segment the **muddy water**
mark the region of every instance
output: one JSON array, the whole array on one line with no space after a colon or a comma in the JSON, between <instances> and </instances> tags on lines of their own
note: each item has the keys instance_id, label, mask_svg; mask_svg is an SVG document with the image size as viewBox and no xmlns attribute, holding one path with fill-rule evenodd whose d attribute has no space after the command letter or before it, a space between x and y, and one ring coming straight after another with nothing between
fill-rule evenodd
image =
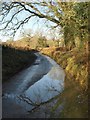
<instances>
[{"instance_id":1,"label":"muddy water","mask_svg":"<svg viewBox=\"0 0 90 120\"><path fill-rule=\"evenodd\" d=\"M48 101L50 100L60 93L61 93L64 88L64 80L65 74L63 70L57 63L47 56L41 55L37 53L36 55L38 56L37 59L33 65L25 70L22 71L8 81L8 83L3 84L3 106L3 118L33 118L31 117L40 118L46 118L50 117L49 111L50 113L50 108L55 104L57 100L53 100L49 102ZM47 112L47 108L48 106L48 110ZM61 105L60 110L62 107ZM44 104L45 103L47 104Z\"/></svg>"}]
</instances>

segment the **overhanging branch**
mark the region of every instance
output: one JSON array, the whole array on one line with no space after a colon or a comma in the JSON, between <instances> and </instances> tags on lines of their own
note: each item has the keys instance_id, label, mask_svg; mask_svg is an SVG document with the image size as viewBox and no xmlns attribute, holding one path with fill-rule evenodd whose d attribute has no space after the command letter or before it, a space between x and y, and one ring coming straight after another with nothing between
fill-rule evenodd
<instances>
[{"instance_id":1,"label":"overhanging branch","mask_svg":"<svg viewBox=\"0 0 90 120\"><path fill-rule=\"evenodd\" d=\"M2 26L4 27L0 29L1 30L6 30L4 29L8 30L12 30L10 29L14 30L14 34L20 27L21 26L22 26L30 20L30 18L35 16L41 18L45 18L45 19L55 23L58 25L56 26L62 26L62 24L59 19L58 19L54 17L54 12L52 16L52 14L47 14L46 10L45 12L40 11L37 6L34 6L37 4L44 7L45 5L46 7L47 8L45 9L50 10L49 7L50 3L48 6L48 3L44 2L40 2L36 3L32 2L34 3L30 2L27 3L23 2L12 2L10 3L3 3L2 12L2 16L5 16L1 18L3 19L1 21L0 19L1 24L5 24ZM28 17L27 17L20 21L17 16L17 14L19 14L21 12L24 11L25 13L25 11L30 13L30 16L28 13ZM6 22L4 19L5 18L9 15L7 14L12 14L11 18L8 20L8 18ZM13 23L13 21L16 17L17 18L17 22L16 20L17 23ZM16 10L14 14L13 13L11 10L14 9ZM13 26L11 27L10 25L12 22ZM53 12L52 10L51 12Z\"/></svg>"},{"instance_id":2,"label":"overhanging branch","mask_svg":"<svg viewBox=\"0 0 90 120\"><path fill-rule=\"evenodd\" d=\"M55 19L50 16L45 15L41 13L37 13L32 11L31 10L26 8L24 4L20 2L13 2L13 4L18 4L24 8L24 9L30 13L35 15L36 16L40 18L45 18L57 24L58 24L60 23L61 22ZM31 9L33 6L31 7L30 5Z\"/></svg>"}]
</instances>

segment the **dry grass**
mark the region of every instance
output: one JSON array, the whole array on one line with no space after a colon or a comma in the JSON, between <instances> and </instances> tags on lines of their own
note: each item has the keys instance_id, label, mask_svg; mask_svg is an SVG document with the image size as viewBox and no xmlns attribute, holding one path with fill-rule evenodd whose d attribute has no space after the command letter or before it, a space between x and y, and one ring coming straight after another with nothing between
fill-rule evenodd
<instances>
[{"instance_id":1,"label":"dry grass","mask_svg":"<svg viewBox=\"0 0 90 120\"><path fill-rule=\"evenodd\" d=\"M45 48L41 49L41 53L45 54L49 56L55 60L65 71L66 75L65 82L65 88L63 92L59 97L59 99L55 106L55 108L52 114L54 115L54 112L58 107L61 103L63 101L65 101L65 103L63 111L61 113L58 111L60 119L61 118L87 118L88 116L88 92L87 94L88 86L88 64L87 57L85 51L86 51L85 49L81 49L75 48L70 51L68 51L64 48L60 47L47 47L49 48ZM15 50L15 45L13 45L9 44L9 47L4 47L3 52L3 80L6 79L8 75L9 76L15 74L15 72L19 70L27 64L31 64L35 59L36 58L33 54L29 54L33 52L28 51L30 50L30 45L28 49L27 45L24 47L19 46L19 49L23 49L19 51L17 45ZM12 69L14 69L14 73L12 73ZM31 62L29 61L31 58ZM17 70L17 66L19 66L18 68ZM6 78L5 77L6 75Z\"/></svg>"},{"instance_id":2,"label":"dry grass","mask_svg":"<svg viewBox=\"0 0 90 120\"><path fill-rule=\"evenodd\" d=\"M61 104L61 101L65 100L65 104L64 109L59 115L61 115L58 117L69 118L87 118L88 116L88 84L88 68L87 64L88 60L85 51L86 51L85 49L81 49L75 48L70 51L66 51L65 49L48 48L49 49L44 49L43 48L42 53L47 55L54 59L65 71L66 75L65 82L65 88L63 92L59 97L60 98L58 102Z\"/></svg>"}]
</instances>

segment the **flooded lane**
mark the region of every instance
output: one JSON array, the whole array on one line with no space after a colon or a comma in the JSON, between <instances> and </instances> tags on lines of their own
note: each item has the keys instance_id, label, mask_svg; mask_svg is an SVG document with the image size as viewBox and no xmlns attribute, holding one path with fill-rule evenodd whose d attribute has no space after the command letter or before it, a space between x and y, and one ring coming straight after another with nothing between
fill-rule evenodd
<instances>
[{"instance_id":1,"label":"flooded lane","mask_svg":"<svg viewBox=\"0 0 90 120\"><path fill-rule=\"evenodd\" d=\"M12 78L9 82L4 84L3 87L3 95L4 93L3 100L3 118L24 118L37 117L38 110L37 110L32 114L27 111L31 111L38 106L43 103L48 101L60 93L64 88L64 80L65 74L62 68L54 61L50 58L46 56L36 53L37 57L37 58L35 62L32 66L21 72L17 75ZM39 113L38 115L39 119L41 115ZM46 105L41 106L45 108L46 108ZM51 105L52 105L52 102L48 103ZM43 115L44 113L46 111L43 111ZM39 111L41 114L42 108L41 111Z\"/></svg>"},{"instance_id":2,"label":"flooded lane","mask_svg":"<svg viewBox=\"0 0 90 120\"><path fill-rule=\"evenodd\" d=\"M19 92L19 94L25 90L23 89L26 89L37 81L42 77L43 77L43 75L47 74L50 70L52 66L52 64L47 60L48 59L44 57L37 53L36 52L37 58L34 64L26 69L20 72L5 83L3 85L3 93L13 93L18 94Z\"/></svg>"}]
</instances>

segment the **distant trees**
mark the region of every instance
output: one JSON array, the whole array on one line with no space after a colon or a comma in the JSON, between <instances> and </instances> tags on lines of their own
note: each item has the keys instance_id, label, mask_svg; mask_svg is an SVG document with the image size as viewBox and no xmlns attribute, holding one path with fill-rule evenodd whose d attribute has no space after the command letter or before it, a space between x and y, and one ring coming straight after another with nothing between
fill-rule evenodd
<instances>
[{"instance_id":1,"label":"distant trees","mask_svg":"<svg viewBox=\"0 0 90 120\"><path fill-rule=\"evenodd\" d=\"M43 48L44 47L49 47L49 45L47 43L47 38L46 40L45 36L40 36L38 39L37 43L37 47Z\"/></svg>"},{"instance_id":2,"label":"distant trees","mask_svg":"<svg viewBox=\"0 0 90 120\"><path fill-rule=\"evenodd\" d=\"M64 40L65 47L71 49L77 46L75 41L76 37L78 37L82 46L86 43L88 34L88 29L87 31L88 25L88 14L89 2L64 2L55 0L55 1L50 0L46 1L46 0L41 1L41 0L39 1L21 2L4 2L2 3L1 14L1 22L3 26L0 28L3 30L11 30L11 28L14 32L14 34L17 30L18 29L26 23L33 17L37 17L41 19L43 19L43 18L52 22L55 23L55 27L54 25L53 28L59 27L63 30ZM29 15L21 20L20 21L17 17L21 12L28 13ZM13 10L11 18L9 20L5 21L5 19L9 14ZM14 25L13 20L17 21L16 22ZM12 26L9 25L12 23Z\"/></svg>"}]
</instances>

